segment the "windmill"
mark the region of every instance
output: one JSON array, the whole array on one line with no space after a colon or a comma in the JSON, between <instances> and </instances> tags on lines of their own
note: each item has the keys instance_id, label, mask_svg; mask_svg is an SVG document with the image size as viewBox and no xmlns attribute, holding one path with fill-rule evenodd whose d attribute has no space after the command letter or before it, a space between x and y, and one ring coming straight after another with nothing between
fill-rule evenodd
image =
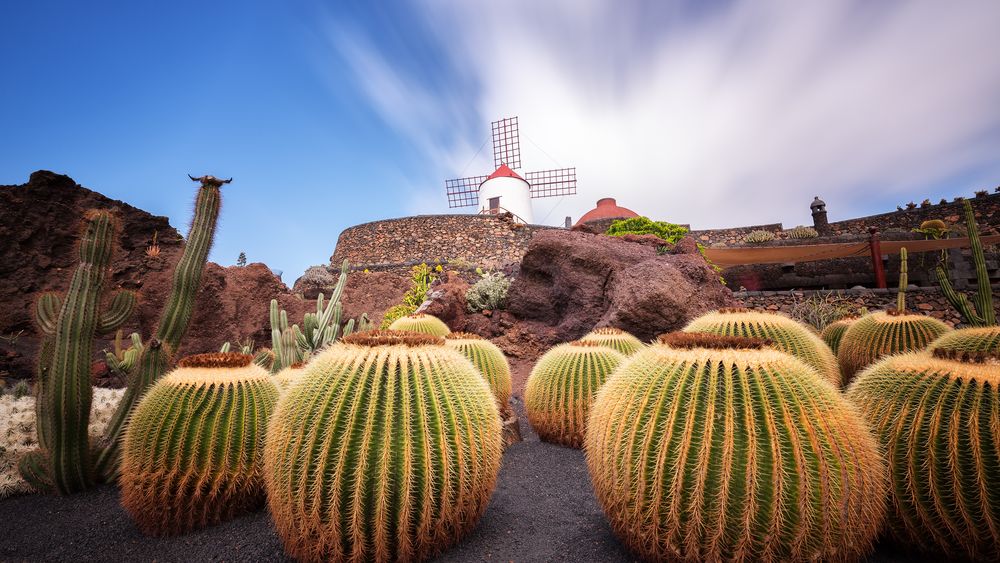
<instances>
[{"instance_id":1,"label":"windmill","mask_svg":"<svg viewBox=\"0 0 1000 563\"><path fill-rule=\"evenodd\" d=\"M446 180L446 191L450 208L479 206L479 214L499 214L509 211L519 222L532 223L531 199L576 194L576 167L524 173L523 177L513 170L521 169L518 123L516 116L492 122L492 136L495 172L487 176L477 176Z\"/></svg>"}]
</instances>

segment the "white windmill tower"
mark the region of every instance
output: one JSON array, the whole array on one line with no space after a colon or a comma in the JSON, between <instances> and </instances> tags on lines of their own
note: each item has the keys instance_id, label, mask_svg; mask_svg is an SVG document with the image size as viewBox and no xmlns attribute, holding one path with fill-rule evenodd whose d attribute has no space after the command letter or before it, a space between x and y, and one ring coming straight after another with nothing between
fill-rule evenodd
<instances>
[{"instance_id":1,"label":"white windmill tower","mask_svg":"<svg viewBox=\"0 0 1000 563\"><path fill-rule=\"evenodd\" d=\"M477 206L480 214L492 214L511 213L518 222L533 223L531 199L576 194L576 167L525 173L523 177L516 172L521 166L518 125L518 117L511 117L492 122L492 134L495 171L489 175L446 180L446 190L450 208Z\"/></svg>"}]
</instances>

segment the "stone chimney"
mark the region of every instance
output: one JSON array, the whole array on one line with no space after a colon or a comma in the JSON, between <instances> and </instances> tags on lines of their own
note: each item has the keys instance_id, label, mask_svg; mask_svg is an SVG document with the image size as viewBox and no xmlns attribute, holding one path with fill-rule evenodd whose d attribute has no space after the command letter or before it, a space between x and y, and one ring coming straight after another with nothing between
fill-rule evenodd
<instances>
[{"instance_id":1,"label":"stone chimney","mask_svg":"<svg viewBox=\"0 0 1000 563\"><path fill-rule=\"evenodd\" d=\"M572 221L570 216L566 216L565 219L564 227L568 229L572 227Z\"/></svg>"},{"instance_id":2,"label":"stone chimney","mask_svg":"<svg viewBox=\"0 0 1000 563\"><path fill-rule=\"evenodd\" d=\"M810 206L813 220L814 228L820 236L829 236L832 232L829 226L826 208L826 203L816 196Z\"/></svg>"}]
</instances>

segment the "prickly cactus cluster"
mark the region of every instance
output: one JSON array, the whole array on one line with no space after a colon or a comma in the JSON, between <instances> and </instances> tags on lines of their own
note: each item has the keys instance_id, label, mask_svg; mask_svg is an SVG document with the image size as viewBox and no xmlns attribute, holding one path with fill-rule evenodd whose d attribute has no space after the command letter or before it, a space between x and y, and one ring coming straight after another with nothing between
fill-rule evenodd
<instances>
[{"instance_id":1,"label":"prickly cactus cluster","mask_svg":"<svg viewBox=\"0 0 1000 563\"><path fill-rule=\"evenodd\" d=\"M498 407L502 414L510 409L508 405L512 390L510 367L501 349L491 342L475 334L460 332L445 335L446 345L457 350L470 360L479 371L487 382L496 400Z\"/></svg>"},{"instance_id":2,"label":"prickly cactus cluster","mask_svg":"<svg viewBox=\"0 0 1000 563\"><path fill-rule=\"evenodd\" d=\"M630 356L644 347L644 345L641 340L629 333L620 329L612 327L601 327L592 331L580 339L581 341L594 342L600 345L612 348L627 356Z\"/></svg>"},{"instance_id":3,"label":"prickly cactus cluster","mask_svg":"<svg viewBox=\"0 0 1000 563\"><path fill-rule=\"evenodd\" d=\"M837 320L827 325L821 332L821 337L825 343L829 346L835 355L838 353L839 347L844 334L847 330L857 319L857 317L846 317Z\"/></svg>"},{"instance_id":4,"label":"prickly cactus cluster","mask_svg":"<svg viewBox=\"0 0 1000 563\"><path fill-rule=\"evenodd\" d=\"M900 314L893 312L876 312L865 316L853 323L843 335L839 346L838 357L846 382L851 382L858 372L885 356L922 350L938 337L951 330L946 324L934 318L922 315Z\"/></svg>"},{"instance_id":5,"label":"prickly cactus cluster","mask_svg":"<svg viewBox=\"0 0 1000 563\"><path fill-rule=\"evenodd\" d=\"M389 328L390 330L409 331L433 335L443 337L451 332L448 326L438 318L428 314L418 313L401 317L393 322Z\"/></svg>"}]
</instances>

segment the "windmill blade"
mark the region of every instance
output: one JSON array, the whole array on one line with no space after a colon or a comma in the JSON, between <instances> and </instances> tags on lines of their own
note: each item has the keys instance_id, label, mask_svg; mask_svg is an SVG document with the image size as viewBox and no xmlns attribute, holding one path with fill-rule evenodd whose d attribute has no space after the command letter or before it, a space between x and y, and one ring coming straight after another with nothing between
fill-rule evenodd
<instances>
[{"instance_id":1,"label":"windmill blade","mask_svg":"<svg viewBox=\"0 0 1000 563\"><path fill-rule=\"evenodd\" d=\"M446 180L446 191L450 208L477 206L479 201L478 193L480 184L486 180L488 176L476 176L456 179Z\"/></svg>"},{"instance_id":2,"label":"windmill blade","mask_svg":"<svg viewBox=\"0 0 1000 563\"><path fill-rule=\"evenodd\" d=\"M513 169L519 169L521 165L521 159L519 141L518 118L514 117L504 118L492 123L492 133L494 160L494 167L498 168L502 163Z\"/></svg>"},{"instance_id":3,"label":"windmill blade","mask_svg":"<svg viewBox=\"0 0 1000 563\"><path fill-rule=\"evenodd\" d=\"M530 184L530 197L535 198L552 197L570 195L575 195L577 186L576 171L575 167L525 173L525 180Z\"/></svg>"}]
</instances>

